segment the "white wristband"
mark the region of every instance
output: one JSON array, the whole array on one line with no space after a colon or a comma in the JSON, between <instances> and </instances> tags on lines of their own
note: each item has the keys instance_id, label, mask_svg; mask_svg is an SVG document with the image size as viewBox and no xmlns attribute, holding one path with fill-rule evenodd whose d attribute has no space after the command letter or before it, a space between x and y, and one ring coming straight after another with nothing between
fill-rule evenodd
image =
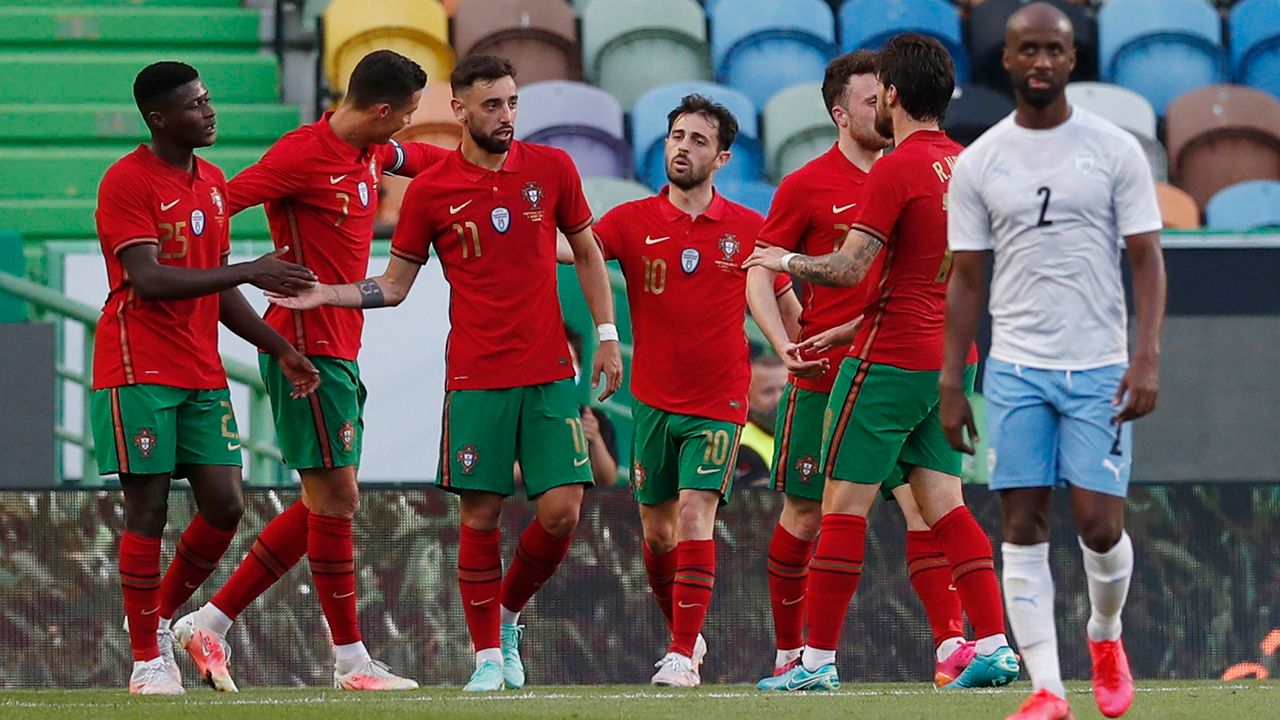
<instances>
[{"instance_id":1,"label":"white wristband","mask_svg":"<svg viewBox=\"0 0 1280 720\"><path fill-rule=\"evenodd\" d=\"M789 273L791 272L790 264L792 259L800 255L800 253L791 252L782 256L780 260L780 264L783 271Z\"/></svg>"},{"instance_id":2,"label":"white wristband","mask_svg":"<svg viewBox=\"0 0 1280 720\"><path fill-rule=\"evenodd\" d=\"M596 326L599 342L615 341L619 341L619 336L616 324L612 323L603 323Z\"/></svg>"}]
</instances>

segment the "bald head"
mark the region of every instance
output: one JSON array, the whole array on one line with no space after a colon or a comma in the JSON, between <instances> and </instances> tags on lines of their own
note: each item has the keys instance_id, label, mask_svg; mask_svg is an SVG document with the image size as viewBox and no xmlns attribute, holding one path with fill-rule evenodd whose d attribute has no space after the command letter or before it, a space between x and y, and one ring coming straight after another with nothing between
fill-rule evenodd
<instances>
[{"instance_id":1,"label":"bald head","mask_svg":"<svg viewBox=\"0 0 1280 720\"><path fill-rule=\"evenodd\" d=\"M1006 27L1006 42L1002 58L1003 67L1010 73L1019 105L1042 109L1060 102L1067 82L1076 60L1073 29L1069 18L1058 8L1046 2L1035 2L1024 7L1011 16Z\"/></svg>"},{"instance_id":2,"label":"bald head","mask_svg":"<svg viewBox=\"0 0 1280 720\"><path fill-rule=\"evenodd\" d=\"M1070 20L1062 10L1047 2L1035 2L1024 7L1011 15L1006 25L1006 47L1015 47L1020 36L1028 32L1061 34L1069 47L1074 45L1074 31Z\"/></svg>"}]
</instances>

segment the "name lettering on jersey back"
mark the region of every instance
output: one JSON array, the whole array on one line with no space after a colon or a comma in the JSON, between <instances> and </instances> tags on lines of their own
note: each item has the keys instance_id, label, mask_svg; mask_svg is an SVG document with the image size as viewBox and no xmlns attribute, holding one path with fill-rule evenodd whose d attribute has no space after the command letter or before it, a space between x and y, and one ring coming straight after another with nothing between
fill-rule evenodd
<instances>
[{"instance_id":1,"label":"name lettering on jersey back","mask_svg":"<svg viewBox=\"0 0 1280 720\"><path fill-rule=\"evenodd\" d=\"M932 166L940 182L945 183L949 181L953 169L959 156L946 156L943 160L932 163Z\"/></svg>"}]
</instances>

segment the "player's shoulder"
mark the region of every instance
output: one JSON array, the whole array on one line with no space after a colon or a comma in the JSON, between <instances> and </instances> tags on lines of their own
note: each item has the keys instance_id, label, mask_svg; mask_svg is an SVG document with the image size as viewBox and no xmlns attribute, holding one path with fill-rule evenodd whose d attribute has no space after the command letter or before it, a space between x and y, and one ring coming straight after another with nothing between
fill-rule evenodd
<instances>
[{"instance_id":1,"label":"player's shoulder","mask_svg":"<svg viewBox=\"0 0 1280 720\"><path fill-rule=\"evenodd\" d=\"M596 222L604 222L606 217L611 223L622 219L636 218L657 211L657 204L660 198L657 194L646 197L628 201L619 204L606 211Z\"/></svg>"},{"instance_id":2,"label":"player's shoulder","mask_svg":"<svg viewBox=\"0 0 1280 720\"><path fill-rule=\"evenodd\" d=\"M147 152L143 147L139 148L121 157L111 164L104 173L99 185L99 192L123 187L133 190L146 187L154 173L153 169L148 167L140 153Z\"/></svg>"},{"instance_id":3,"label":"player's shoulder","mask_svg":"<svg viewBox=\"0 0 1280 720\"><path fill-rule=\"evenodd\" d=\"M1006 141L1009 134L1017 130L1013 112L1011 112L982 133L977 139L964 148L960 156L962 160L967 156L984 156L999 147L1001 143Z\"/></svg>"},{"instance_id":4,"label":"player's shoulder","mask_svg":"<svg viewBox=\"0 0 1280 720\"><path fill-rule=\"evenodd\" d=\"M1072 119L1080 129L1082 133L1086 133L1096 142L1102 145L1104 149L1120 150L1144 154L1140 143L1134 134L1122 128L1103 117L1084 108L1073 106L1072 110L1073 114Z\"/></svg>"}]
</instances>

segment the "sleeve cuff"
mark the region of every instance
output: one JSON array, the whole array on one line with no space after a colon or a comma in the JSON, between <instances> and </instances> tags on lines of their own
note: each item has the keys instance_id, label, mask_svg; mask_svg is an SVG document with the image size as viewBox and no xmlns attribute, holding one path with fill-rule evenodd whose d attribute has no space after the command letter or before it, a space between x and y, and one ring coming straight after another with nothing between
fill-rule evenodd
<instances>
[{"instance_id":1,"label":"sleeve cuff","mask_svg":"<svg viewBox=\"0 0 1280 720\"><path fill-rule=\"evenodd\" d=\"M421 265L426 265L428 258L411 253L410 253L394 246L392 246L390 250L390 254L413 263Z\"/></svg>"},{"instance_id":2,"label":"sleeve cuff","mask_svg":"<svg viewBox=\"0 0 1280 720\"><path fill-rule=\"evenodd\" d=\"M137 245L148 244L159 245L159 240L155 238L140 237L131 239L118 244L113 250L113 254L117 256L124 250Z\"/></svg>"},{"instance_id":3,"label":"sleeve cuff","mask_svg":"<svg viewBox=\"0 0 1280 720\"><path fill-rule=\"evenodd\" d=\"M567 236L584 230L590 227L594 221L593 216L589 215L585 220L581 222L566 228L562 228L562 230Z\"/></svg>"}]
</instances>

